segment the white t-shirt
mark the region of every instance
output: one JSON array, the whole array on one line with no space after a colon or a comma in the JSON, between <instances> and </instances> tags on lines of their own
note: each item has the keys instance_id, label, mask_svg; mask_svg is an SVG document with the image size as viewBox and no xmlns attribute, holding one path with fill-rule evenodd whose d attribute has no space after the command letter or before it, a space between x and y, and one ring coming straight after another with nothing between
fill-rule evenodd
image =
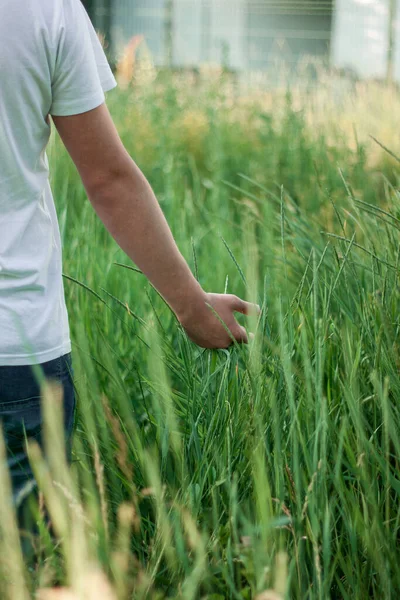
<instances>
[{"instance_id":1,"label":"white t-shirt","mask_svg":"<svg viewBox=\"0 0 400 600\"><path fill-rule=\"evenodd\" d=\"M0 5L0 365L25 365L47 362L71 351L68 319L63 290L61 243L55 207L49 184L49 172L45 150L50 134L49 115L63 116L84 113L104 103L104 92L113 88L116 84L100 43L80 0L1 0Z\"/></svg>"}]
</instances>

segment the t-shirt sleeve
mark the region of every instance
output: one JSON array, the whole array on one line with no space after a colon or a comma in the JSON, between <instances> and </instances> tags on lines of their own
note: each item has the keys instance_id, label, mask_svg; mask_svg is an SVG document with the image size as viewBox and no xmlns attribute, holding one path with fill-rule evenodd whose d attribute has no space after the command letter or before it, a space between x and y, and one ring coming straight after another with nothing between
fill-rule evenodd
<instances>
[{"instance_id":1,"label":"t-shirt sleeve","mask_svg":"<svg viewBox=\"0 0 400 600\"><path fill-rule=\"evenodd\" d=\"M104 93L113 88L117 85L100 42L87 14L80 0L64 0L62 21L56 46L56 57L52 82L52 105L49 113L56 116L65 116L87 112L101 105L105 99Z\"/></svg>"}]
</instances>

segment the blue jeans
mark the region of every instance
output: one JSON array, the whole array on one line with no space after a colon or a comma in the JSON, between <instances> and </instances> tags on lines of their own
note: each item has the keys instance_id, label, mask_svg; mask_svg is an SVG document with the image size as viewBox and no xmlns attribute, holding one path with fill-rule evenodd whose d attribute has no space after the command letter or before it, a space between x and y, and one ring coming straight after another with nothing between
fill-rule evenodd
<instances>
[{"instance_id":1,"label":"blue jeans","mask_svg":"<svg viewBox=\"0 0 400 600\"><path fill-rule=\"evenodd\" d=\"M24 507L32 492L35 494L36 482L28 458L25 437L36 439L43 451L42 428L42 415L39 385L30 366L0 366L0 421L2 425L7 451L7 459L12 485L14 504L19 516L25 513ZM64 398L64 422L66 442L66 453L69 461L71 456L71 441L74 422L75 406L75 395L73 381L73 371L70 353L40 365L46 378L55 380L62 385Z\"/></svg>"}]
</instances>

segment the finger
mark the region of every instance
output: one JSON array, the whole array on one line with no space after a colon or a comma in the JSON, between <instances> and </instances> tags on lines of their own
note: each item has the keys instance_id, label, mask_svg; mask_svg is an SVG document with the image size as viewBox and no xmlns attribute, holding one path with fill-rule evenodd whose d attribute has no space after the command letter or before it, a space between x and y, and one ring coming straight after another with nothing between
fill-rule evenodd
<instances>
[{"instance_id":1,"label":"finger","mask_svg":"<svg viewBox=\"0 0 400 600\"><path fill-rule=\"evenodd\" d=\"M231 305L233 310L241 313L247 315L260 315L261 310L259 305L247 302L232 294L231 299L232 303Z\"/></svg>"},{"instance_id":2,"label":"finger","mask_svg":"<svg viewBox=\"0 0 400 600\"><path fill-rule=\"evenodd\" d=\"M247 333L244 327L240 326L235 334L235 338L238 343L248 343L248 338Z\"/></svg>"}]
</instances>

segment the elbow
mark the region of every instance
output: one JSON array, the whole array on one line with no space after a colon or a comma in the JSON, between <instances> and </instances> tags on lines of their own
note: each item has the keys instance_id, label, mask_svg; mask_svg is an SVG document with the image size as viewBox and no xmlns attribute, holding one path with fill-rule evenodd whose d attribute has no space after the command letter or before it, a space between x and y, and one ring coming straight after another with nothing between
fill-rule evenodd
<instances>
[{"instance_id":1,"label":"elbow","mask_svg":"<svg viewBox=\"0 0 400 600\"><path fill-rule=\"evenodd\" d=\"M82 176L82 180L87 193L88 197L92 204L107 204L114 201L118 196L119 192L127 187L132 180L134 169L134 164L132 160L129 156L126 160L119 161L93 173L86 174L86 176Z\"/></svg>"}]
</instances>

